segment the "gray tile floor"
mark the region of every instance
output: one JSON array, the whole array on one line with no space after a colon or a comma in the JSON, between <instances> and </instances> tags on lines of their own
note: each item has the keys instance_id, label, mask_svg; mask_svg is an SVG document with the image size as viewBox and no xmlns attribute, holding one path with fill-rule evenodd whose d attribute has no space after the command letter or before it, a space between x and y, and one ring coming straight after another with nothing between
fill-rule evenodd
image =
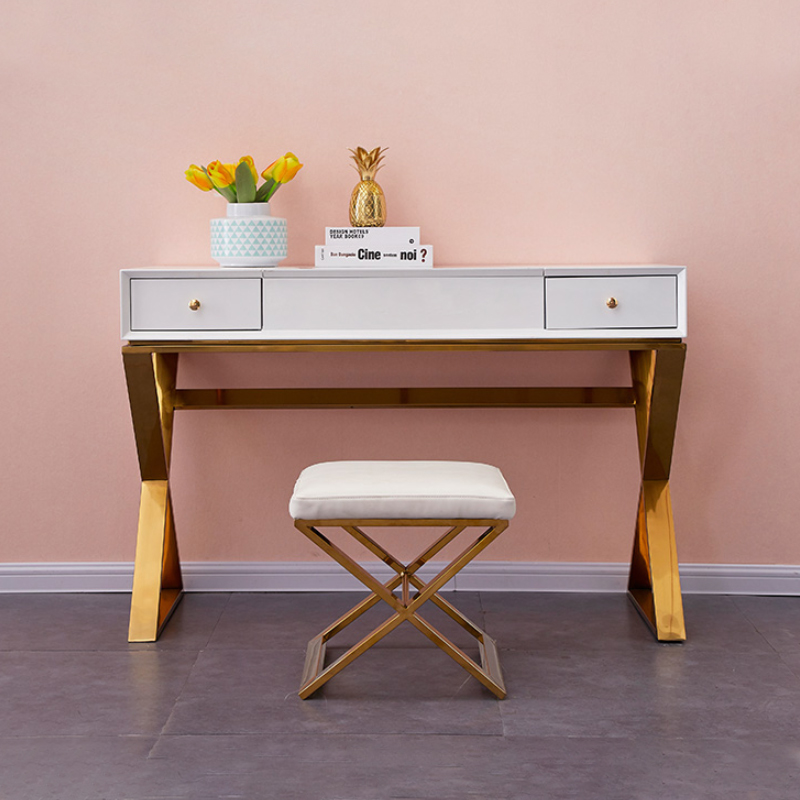
<instances>
[{"instance_id":1,"label":"gray tile floor","mask_svg":"<svg viewBox=\"0 0 800 800\"><path fill-rule=\"evenodd\" d=\"M404 798L548 799L693 800L794 799L800 790L800 598L685 596L689 641L684 645L657 645L623 595L457 593L450 598L499 641L509 697L500 703L409 625L401 627L304 703L296 697L307 640L355 602L351 594L188 594L159 643L131 645L126 642L128 595L0 595L0 800L143 800L147 798L325 800ZM342 634L344 646L365 629ZM468 638L441 626L466 646Z\"/></svg>"}]
</instances>

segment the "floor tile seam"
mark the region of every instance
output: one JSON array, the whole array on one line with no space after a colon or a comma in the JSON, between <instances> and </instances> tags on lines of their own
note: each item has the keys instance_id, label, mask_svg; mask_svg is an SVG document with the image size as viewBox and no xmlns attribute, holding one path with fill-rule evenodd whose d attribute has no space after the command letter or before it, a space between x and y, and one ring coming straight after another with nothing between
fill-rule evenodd
<instances>
[{"instance_id":1,"label":"floor tile seam","mask_svg":"<svg viewBox=\"0 0 800 800\"><path fill-rule=\"evenodd\" d=\"M478 603L480 616L481 618L481 624L480 626L482 630L486 631L486 609L484 605L484 592L476 592Z\"/></svg>"},{"instance_id":2,"label":"floor tile seam","mask_svg":"<svg viewBox=\"0 0 800 800\"><path fill-rule=\"evenodd\" d=\"M102 648L23 648L4 649L0 646L0 655L11 654L90 654L125 654L158 652L163 653L181 653L199 651L199 647L195 645L177 646L158 646L156 642L152 644L157 646L140 646L133 647L125 646Z\"/></svg>"},{"instance_id":3,"label":"floor tile seam","mask_svg":"<svg viewBox=\"0 0 800 800\"><path fill-rule=\"evenodd\" d=\"M0 741L11 740L84 740L133 739L147 740L150 739L156 740L160 734L152 733L139 733L135 732L123 733L116 733L112 732L104 733L44 733L22 734L6 734L0 732Z\"/></svg>"},{"instance_id":4,"label":"floor tile seam","mask_svg":"<svg viewBox=\"0 0 800 800\"><path fill-rule=\"evenodd\" d=\"M733 736L729 733L722 733L718 735L691 735L681 736L675 735L671 736L647 733L628 733L616 735L612 732L600 732L592 734L543 733L539 734L521 733L517 734L512 731L504 734L503 738L510 740L528 739L533 740L548 740L561 739L571 741L582 741L593 742L605 740L611 740L615 742L626 741L658 743L668 743L717 742L726 744L735 743L752 743L760 745L786 745L786 740L785 736L776 735L772 737L766 736L761 732L740 736Z\"/></svg>"},{"instance_id":5,"label":"floor tile seam","mask_svg":"<svg viewBox=\"0 0 800 800\"><path fill-rule=\"evenodd\" d=\"M695 657L718 657L740 656L775 659L784 656L800 656L800 649L780 651L770 647L768 651L756 651L744 645L740 648L717 645L708 647L695 643L683 643L667 644L658 642L635 644L602 646L576 642L548 642L545 641L524 646L504 646L498 642L498 649L502 652L514 653L519 652L535 652L545 657L575 654L582 655L595 654L613 658L657 652L684 652Z\"/></svg>"},{"instance_id":6,"label":"floor tile seam","mask_svg":"<svg viewBox=\"0 0 800 800\"><path fill-rule=\"evenodd\" d=\"M436 738L461 740L473 738L478 740L507 738L501 733L469 733L430 731L421 731L397 733L391 732L354 733L350 732L335 733L299 730L295 731L279 733L267 731L229 731L207 732L168 732L158 735L158 740L165 740L215 738L265 738L274 739L277 735L284 739L315 739L327 741L334 740L373 739L378 737L382 740L391 739L425 738L429 740ZM96 735L77 736L73 738L97 738ZM154 737L156 735L138 735L142 738ZM532 738L555 738L553 737L537 736ZM526 738L523 734L513 738ZM29 738L53 738L46 736ZM302 758L307 758L303 753Z\"/></svg>"},{"instance_id":7,"label":"floor tile seam","mask_svg":"<svg viewBox=\"0 0 800 800\"><path fill-rule=\"evenodd\" d=\"M205 643L206 649L210 645L220 623L231 602L233 594L232 592L228 592L225 602L222 606L211 630L209 633Z\"/></svg>"},{"instance_id":8,"label":"floor tile seam","mask_svg":"<svg viewBox=\"0 0 800 800\"><path fill-rule=\"evenodd\" d=\"M236 651L240 652L263 653L305 653L307 642L300 647L294 645L261 647L237 645L219 645L202 648L187 648L186 650L170 648L168 652L185 652L190 651L219 653ZM369 649L404 651L417 651L422 650L436 652L440 650L438 646L428 640L421 639L413 644L397 644L378 642ZM328 652L346 651L358 643L350 640L340 642L332 638L328 641L334 643L328 647ZM478 646L473 639L461 643L454 641L461 649L472 649L477 650ZM457 637L452 637L452 641Z\"/></svg>"},{"instance_id":9,"label":"floor tile seam","mask_svg":"<svg viewBox=\"0 0 800 800\"><path fill-rule=\"evenodd\" d=\"M730 598L735 608L739 611L742 616L751 626L754 631L774 653L780 655L781 653L763 633L762 633L757 624L749 615L747 611L737 602L738 597L748 597L748 595L731 595Z\"/></svg>"},{"instance_id":10,"label":"floor tile seam","mask_svg":"<svg viewBox=\"0 0 800 800\"><path fill-rule=\"evenodd\" d=\"M134 649L122 646L117 647L101 648L94 647L80 648L55 648L44 647L26 648L6 648L0 647L0 655L14 653L24 654L43 653L122 653L137 652ZM142 647L140 651L146 651Z\"/></svg>"},{"instance_id":11,"label":"floor tile seam","mask_svg":"<svg viewBox=\"0 0 800 800\"><path fill-rule=\"evenodd\" d=\"M150 759L160 739L165 733L175 712L179 702L191 678L192 674L198 663L200 656L205 650L201 649L196 652L194 658L175 696L170 709L162 726L156 737L154 742L148 753L146 758Z\"/></svg>"},{"instance_id":12,"label":"floor tile seam","mask_svg":"<svg viewBox=\"0 0 800 800\"><path fill-rule=\"evenodd\" d=\"M286 734L284 738L332 740L375 739L432 739L521 740L537 741L558 739L593 742L604 739L680 743L703 742L746 742L752 739L760 745L787 744L784 736L766 737L761 733L740 737L732 737L728 734L716 736L670 736L642 733L615 736L607 732L595 734L576 734L486 733L432 732L420 731L408 733L354 733L350 732L328 733L297 731ZM10 735L0 733L0 740L93 740L97 739L164 740L216 738L274 738L276 734L267 731L257 732L231 732L192 732L151 734L141 733L33 734Z\"/></svg>"}]
</instances>

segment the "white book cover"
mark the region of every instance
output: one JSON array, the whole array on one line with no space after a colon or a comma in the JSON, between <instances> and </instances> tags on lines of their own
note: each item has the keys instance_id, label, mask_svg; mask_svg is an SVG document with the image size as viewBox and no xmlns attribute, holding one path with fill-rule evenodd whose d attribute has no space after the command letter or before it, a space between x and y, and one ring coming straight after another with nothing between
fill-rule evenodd
<instances>
[{"instance_id":1,"label":"white book cover","mask_svg":"<svg viewBox=\"0 0 800 800\"><path fill-rule=\"evenodd\" d=\"M395 248L420 246L420 227L398 227L384 226L380 227L326 227L325 246L330 247L354 243L367 245L374 248L389 247Z\"/></svg>"},{"instance_id":2,"label":"white book cover","mask_svg":"<svg viewBox=\"0 0 800 800\"><path fill-rule=\"evenodd\" d=\"M433 247L428 245L400 250L389 250L383 251L348 245L333 247L315 246L315 267L320 268L328 267L332 268L351 267L359 268L368 267L376 268L385 267L427 268L433 266Z\"/></svg>"}]
</instances>

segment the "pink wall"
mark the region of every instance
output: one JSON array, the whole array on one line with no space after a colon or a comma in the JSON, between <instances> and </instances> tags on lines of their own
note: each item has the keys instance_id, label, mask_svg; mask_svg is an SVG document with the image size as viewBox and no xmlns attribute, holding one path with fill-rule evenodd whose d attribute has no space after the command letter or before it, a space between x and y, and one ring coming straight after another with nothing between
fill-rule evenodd
<instances>
[{"instance_id":1,"label":"pink wall","mask_svg":"<svg viewBox=\"0 0 800 800\"><path fill-rule=\"evenodd\" d=\"M309 264L326 225L343 225L355 174L348 164L348 146L390 147L381 177L392 224L419 224L441 264L675 263L689 265L690 338L672 485L682 562L800 564L794 490L798 449L799 360L794 343L800 284L800 102L800 4L791 0L606 0L344 2L179 2L34 0L4 11L0 119L4 151L0 375L2 379L0 560L7 561L132 561L138 501L138 474L119 354L118 270L127 267L209 264L208 219L224 213L224 202L189 187L182 174L188 163L252 154L260 165L291 148L307 166L273 204L290 225L290 265ZM633 426L627 411L472 411L187 413L177 421L174 489L184 560L299 560L316 558L291 527L285 505L296 473L308 462L336 457L451 457L491 461L502 467L521 500L518 520L487 557L530 561L625 561L630 551L637 482ZM366 381L520 382L617 381L626 377L621 359L514 354L452 358L403 354L382 358L310 355L185 359L182 382L335 384L353 370L363 371Z\"/></svg>"}]
</instances>

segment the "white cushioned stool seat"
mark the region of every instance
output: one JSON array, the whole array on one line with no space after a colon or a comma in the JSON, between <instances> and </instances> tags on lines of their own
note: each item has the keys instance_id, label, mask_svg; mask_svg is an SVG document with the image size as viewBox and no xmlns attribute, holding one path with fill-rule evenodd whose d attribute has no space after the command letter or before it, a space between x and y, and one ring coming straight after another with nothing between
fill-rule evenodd
<instances>
[{"instance_id":1,"label":"white cushioned stool seat","mask_svg":"<svg viewBox=\"0 0 800 800\"><path fill-rule=\"evenodd\" d=\"M336 461L316 464L304 469L297 480L289 507L293 519L317 520L328 519L477 519L511 520L516 510L515 499L499 468L481 463L444 461Z\"/></svg>"}]
</instances>

